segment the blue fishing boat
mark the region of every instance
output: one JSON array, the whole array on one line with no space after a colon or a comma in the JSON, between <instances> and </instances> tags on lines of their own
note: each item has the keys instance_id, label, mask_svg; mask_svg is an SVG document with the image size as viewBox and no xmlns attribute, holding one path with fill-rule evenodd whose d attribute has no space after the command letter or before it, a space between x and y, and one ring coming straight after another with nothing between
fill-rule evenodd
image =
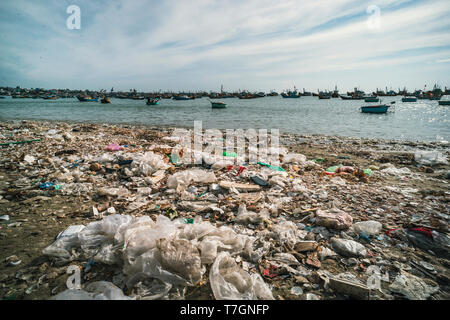
<instances>
[{"instance_id":1,"label":"blue fishing boat","mask_svg":"<svg viewBox=\"0 0 450 320\"><path fill-rule=\"evenodd\" d=\"M402 100L402 102L415 102L417 101L417 97L403 97Z\"/></svg>"},{"instance_id":2,"label":"blue fishing boat","mask_svg":"<svg viewBox=\"0 0 450 320\"><path fill-rule=\"evenodd\" d=\"M149 105L158 105L159 103L159 99L154 99L148 98L146 104Z\"/></svg>"},{"instance_id":3,"label":"blue fishing boat","mask_svg":"<svg viewBox=\"0 0 450 320\"><path fill-rule=\"evenodd\" d=\"M386 113L388 109L391 106L385 105L376 105L372 106L362 106L361 108L361 112L364 113L378 113L376 114L382 113Z\"/></svg>"},{"instance_id":4,"label":"blue fishing boat","mask_svg":"<svg viewBox=\"0 0 450 320\"><path fill-rule=\"evenodd\" d=\"M285 98L300 98L301 95L297 93L297 90L293 90L295 91L288 91L287 93L285 92L281 93L282 97Z\"/></svg>"}]
</instances>

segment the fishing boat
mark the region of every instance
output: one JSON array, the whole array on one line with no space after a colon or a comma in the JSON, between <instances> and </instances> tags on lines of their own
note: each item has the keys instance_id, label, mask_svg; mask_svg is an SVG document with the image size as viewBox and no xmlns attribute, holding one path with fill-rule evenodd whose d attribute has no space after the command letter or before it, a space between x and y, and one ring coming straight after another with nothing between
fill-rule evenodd
<instances>
[{"instance_id":1,"label":"fishing boat","mask_svg":"<svg viewBox=\"0 0 450 320\"><path fill-rule=\"evenodd\" d=\"M109 97L105 97L105 96L101 99L101 103L106 103L104 104L111 103L111 101Z\"/></svg>"},{"instance_id":2,"label":"fishing boat","mask_svg":"<svg viewBox=\"0 0 450 320\"><path fill-rule=\"evenodd\" d=\"M362 106L361 108L361 112L364 113L375 113L379 114L382 113L386 113L388 109L391 106L385 105L376 105L372 106Z\"/></svg>"},{"instance_id":3,"label":"fishing boat","mask_svg":"<svg viewBox=\"0 0 450 320\"><path fill-rule=\"evenodd\" d=\"M380 99L378 97L372 96L368 96L370 97L365 97L364 100L366 102L379 102Z\"/></svg>"},{"instance_id":4,"label":"fishing boat","mask_svg":"<svg viewBox=\"0 0 450 320\"><path fill-rule=\"evenodd\" d=\"M42 98L45 100L55 100L59 97L55 96L46 96Z\"/></svg>"},{"instance_id":5,"label":"fishing boat","mask_svg":"<svg viewBox=\"0 0 450 320\"><path fill-rule=\"evenodd\" d=\"M89 96L84 96L80 95L76 97L78 98L77 99L81 102L98 102L98 98L93 98Z\"/></svg>"},{"instance_id":6,"label":"fishing boat","mask_svg":"<svg viewBox=\"0 0 450 320\"><path fill-rule=\"evenodd\" d=\"M410 96L408 97L404 97L402 98L402 102L415 102L417 101L417 97Z\"/></svg>"},{"instance_id":7,"label":"fishing boat","mask_svg":"<svg viewBox=\"0 0 450 320\"><path fill-rule=\"evenodd\" d=\"M341 99L346 100L360 100L365 99L364 96L355 96L343 95L339 95Z\"/></svg>"},{"instance_id":8,"label":"fishing boat","mask_svg":"<svg viewBox=\"0 0 450 320\"><path fill-rule=\"evenodd\" d=\"M286 94L286 92L281 93L282 97L285 98L300 98L301 96L301 95L297 93L297 90L291 91L289 90Z\"/></svg>"},{"instance_id":9,"label":"fishing boat","mask_svg":"<svg viewBox=\"0 0 450 320\"><path fill-rule=\"evenodd\" d=\"M226 104L224 102L220 101L210 101L211 103L212 108L217 109L219 109L226 108Z\"/></svg>"},{"instance_id":10,"label":"fishing boat","mask_svg":"<svg viewBox=\"0 0 450 320\"><path fill-rule=\"evenodd\" d=\"M133 96L132 99L135 100L143 100L146 98L142 96Z\"/></svg>"},{"instance_id":11,"label":"fishing boat","mask_svg":"<svg viewBox=\"0 0 450 320\"><path fill-rule=\"evenodd\" d=\"M149 105L157 105L159 104L159 100L158 98L154 99L152 98L148 98L146 104Z\"/></svg>"},{"instance_id":12,"label":"fishing boat","mask_svg":"<svg viewBox=\"0 0 450 320\"><path fill-rule=\"evenodd\" d=\"M173 99L176 100L190 100L191 98L186 95L182 95L180 96L173 96Z\"/></svg>"},{"instance_id":13,"label":"fishing boat","mask_svg":"<svg viewBox=\"0 0 450 320\"><path fill-rule=\"evenodd\" d=\"M0 96L0 99L5 99L7 97L4 96Z\"/></svg>"},{"instance_id":14,"label":"fishing boat","mask_svg":"<svg viewBox=\"0 0 450 320\"><path fill-rule=\"evenodd\" d=\"M438 101L439 105L450 105L450 100L440 100Z\"/></svg>"}]
</instances>

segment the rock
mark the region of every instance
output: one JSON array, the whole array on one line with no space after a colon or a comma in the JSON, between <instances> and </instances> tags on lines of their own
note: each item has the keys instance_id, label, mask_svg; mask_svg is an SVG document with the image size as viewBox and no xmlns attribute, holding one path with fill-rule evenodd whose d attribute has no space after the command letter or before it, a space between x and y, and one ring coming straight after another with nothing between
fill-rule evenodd
<instances>
[{"instance_id":1,"label":"rock","mask_svg":"<svg viewBox=\"0 0 450 320\"><path fill-rule=\"evenodd\" d=\"M364 221L355 223L353 226L355 233L359 234L363 233L368 236L372 236L376 235L381 232L382 228L382 224L380 222L371 220L372 221Z\"/></svg>"},{"instance_id":2,"label":"rock","mask_svg":"<svg viewBox=\"0 0 450 320\"><path fill-rule=\"evenodd\" d=\"M351 240L335 238L332 238L331 241L332 248L339 254L348 257L365 257L367 254L365 247L361 244L355 241Z\"/></svg>"},{"instance_id":3,"label":"rock","mask_svg":"<svg viewBox=\"0 0 450 320\"><path fill-rule=\"evenodd\" d=\"M89 169L92 171L99 171L103 168L102 167L99 163L94 163L90 165Z\"/></svg>"},{"instance_id":4,"label":"rock","mask_svg":"<svg viewBox=\"0 0 450 320\"><path fill-rule=\"evenodd\" d=\"M347 213L341 210L334 208L326 211L317 210L316 215L316 225L326 227L331 229L340 230L344 230L350 228L353 220L351 216Z\"/></svg>"},{"instance_id":5,"label":"rock","mask_svg":"<svg viewBox=\"0 0 450 320\"><path fill-rule=\"evenodd\" d=\"M316 241L300 241L295 244L294 249L295 251L299 252L312 251L317 249L318 245Z\"/></svg>"}]
</instances>

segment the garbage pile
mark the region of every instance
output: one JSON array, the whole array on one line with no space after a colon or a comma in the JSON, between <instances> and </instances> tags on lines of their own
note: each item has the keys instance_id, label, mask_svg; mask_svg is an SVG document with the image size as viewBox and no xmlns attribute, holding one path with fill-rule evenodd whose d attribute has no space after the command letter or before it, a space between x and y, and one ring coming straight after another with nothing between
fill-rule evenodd
<instances>
[{"instance_id":1,"label":"garbage pile","mask_svg":"<svg viewBox=\"0 0 450 320\"><path fill-rule=\"evenodd\" d=\"M272 299L449 299L450 238L448 234L449 209L448 164L445 152L434 153L418 152L399 167L394 157L392 162L363 161L365 157L381 159L377 152L356 156L364 146L353 146L353 153L332 157L322 146L311 151L314 142L309 143L305 155L287 146L277 148L279 164L265 158L249 164L248 157L226 150L219 156L178 147L180 140L173 129L147 128L137 126L25 122L0 123L1 152L0 175L0 240L3 246L10 241L25 241L29 225L31 234L46 234L46 242L28 243L40 253L30 258L5 249L3 285L0 292L5 299L35 297L57 299L145 299L240 299L249 300ZM79 266L81 273L81 289L66 288L67 268L72 265ZM221 144L222 140L204 139L204 147ZM190 154L200 163L183 162L185 154ZM65 208L54 214L52 205ZM41 231L43 223L52 226ZM429 165L433 172L421 169ZM247 149L253 148L246 140Z\"/></svg>"}]
</instances>

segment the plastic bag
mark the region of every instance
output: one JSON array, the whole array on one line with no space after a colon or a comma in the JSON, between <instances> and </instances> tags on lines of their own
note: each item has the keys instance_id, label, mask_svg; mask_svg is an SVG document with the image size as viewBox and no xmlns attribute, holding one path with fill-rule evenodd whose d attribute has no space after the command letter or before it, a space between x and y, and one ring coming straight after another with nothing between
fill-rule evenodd
<instances>
[{"instance_id":1,"label":"plastic bag","mask_svg":"<svg viewBox=\"0 0 450 320\"><path fill-rule=\"evenodd\" d=\"M416 151L414 155L415 159L416 162L420 164L426 165L430 165L432 166L438 164L448 164L447 157L447 156L440 152L434 151Z\"/></svg>"},{"instance_id":2,"label":"plastic bag","mask_svg":"<svg viewBox=\"0 0 450 320\"><path fill-rule=\"evenodd\" d=\"M55 242L43 250L43 254L49 256L59 258L65 260L71 258L71 249L79 246L80 242L78 236L78 234L86 227L82 225L74 225L69 227L58 235Z\"/></svg>"},{"instance_id":3,"label":"plastic bag","mask_svg":"<svg viewBox=\"0 0 450 320\"><path fill-rule=\"evenodd\" d=\"M162 215L159 215L155 224L149 217L142 217L121 230L115 237L118 240L123 240L125 249L125 256L127 260L132 259L145 252L156 247L156 241L159 239L173 237L177 231L175 224L168 218Z\"/></svg>"},{"instance_id":4,"label":"plastic bag","mask_svg":"<svg viewBox=\"0 0 450 320\"><path fill-rule=\"evenodd\" d=\"M51 300L133 300L133 299L124 295L121 289L117 287L113 284L109 282L103 281L97 281L99 282L94 282L87 285L84 290L78 290L68 289L62 292L51 298Z\"/></svg>"},{"instance_id":5,"label":"plastic bag","mask_svg":"<svg viewBox=\"0 0 450 320\"><path fill-rule=\"evenodd\" d=\"M168 178L167 184L168 188L177 190L177 192L181 192L185 190L192 182L199 183L212 183L216 182L216 178L214 172L208 172L203 170L197 169L193 169L191 170L187 170L176 173Z\"/></svg>"},{"instance_id":6,"label":"plastic bag","mask_svg":"<svg viewBox=\"0 0 450 320\"><path fill-rule=\"evenodd\" d=\"M240 268L227 252L222 252L217 257L211 268L210 275L210 284L214 295L217 300L248 300L269 299L273 299L273 296L270 290L259 275L255 274L251 276L246 272Z\"/></svg>"},{"instance_id":7,"label":"plastic bag","mask_svg":"<svg viewBox=\"0 0 450 320\"><path fill-rule=\"evenodd\" d=\"M190 241L183 239L161 239L157 241L157 245L158 251L156 252L156 256L165 270L175 273L185 279L190 283L196 285L200 280L206 269L202 265L199 251Z\"/></svg>"},{"instance_id":8,"label":"plastic bag","mask_svg":"<svg viewBox=\"0 0 450 320\"><path fill-rule=\"evenodd\" d=\"M246 224L251 223L259 224L265 221L269 220L270 216L267 210L268 209L264 209L259 213L257 213L252 211L248 211L246 210L246 206L245 204L241 204L238 210L238 214L235 220L236 223Z\"/></svg>"},{"instance_id":9,"label":"plastic bag","mask_svg":"<svg viewBox=\"0 0 450 320\"><path fill-rule=\"evenodd\" d=\"M351 240L335 238L331 238L331 243L333 250L342 255L348 257L365 257L367 254L366 248L361 244L355 241Z\"/></svg>"},{"instance_id":10,"label":"plastic bag","mask_svg":"<svg viewBox=\"0 0 450 320\"><path fill-rule=\"evenodd\" d=\"M80 242L81 247L85 253L89 255L93 255L97 253L101 246L106 242L112 242L114 238L115 234L119 228L129 224L133 218L128 215L121 215L115 214L105 218L100 221L91 223L86 226L78 235Z\"/></svg>"},{"instance_id":11,"label":"plastic bag","mask_svg":"<svg viewBox=\"0 0 450 320\"><path fill-rule=\"evenodd\" d=\"M126 282L126 287L132 290L137 299L144 300L154 300L159 299L167 295L172 288L172 284L167 283L158 279L148 277L145 273L138 273L131 276Z\"/></svg>"},{"instance_id":12,"label":"plastic bag","mask_svg":"<svg viewBox=\"0 0 450 320\"><path fill-rule=\"evenodd\" d=\"M171 166L165 163L162 156L158 154L151 152L146 152L142 155L137 155L139 156L134 155L133 160L133 167L138 167L140 172L144 175L148 176L160 170L165 170Z\"/></svg>"},{"instance_id":13,"label":"plastic bag","mask_svg":"<svg viewBox=\"0 0 450 320\"><path fill-rule=\"evenodd\" d=\"M108 196L122 198L126 197L126 196L130 195L130 191L127 189L123 187L118 187L120 188L99 188L98 190L98 194L101 196Z\"/></svg>"},{"instance_id":14,"label":"plastic bag","mask_svg":"<svg viewBox=\"0 0 450 320\"><path fill-rule=\"evenodd\" d=\"M307 161L306 156L302 154L285 154L283 158L283 163L288 163L303 164Z\"/></svg>"},{"instance_id":15,"label":"plastic bag","mask_svg":"<svg viewBox=\"0 0 450 320\"><path fill-rule=\"evenodd\" d=\"M364 221L353 224L353 228L356 233L359 234L363 233L369 236L373 236L381 232L382 228L382 224L380 222L371 220L372 221Z\"/></svg>"}]
</instances>

